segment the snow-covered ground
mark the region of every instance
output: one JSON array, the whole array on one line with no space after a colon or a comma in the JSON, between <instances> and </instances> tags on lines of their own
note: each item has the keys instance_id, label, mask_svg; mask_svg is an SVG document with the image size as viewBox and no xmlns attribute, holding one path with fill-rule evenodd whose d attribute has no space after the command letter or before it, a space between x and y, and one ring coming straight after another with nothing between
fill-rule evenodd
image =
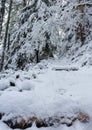
<instances>
[{"instance_id":1,"label":"snow-covered ground","mask_svg":"<svg viewBox=\"0 0 92 130\"><path fill-rule=\"evenodd\" d=\"M22 118L27 119L33 116L40 118L45 118L49 117L58 116L58 117L63 116L68 117L75 116L79 113L86 113L90 118L88 123L82 123L78 121L77 121L70 127L65 126L67 125L57 125L52 127L42 128L39 129L43 130L61 130L59 129L66 130L88 130L92 129L92 122L91 124L92 118L92 71L92 67L80 67L72 65L64 66L63 65L62 61L50 61L48 62L44 61L33 67L34 68L30 67L28 71L23 71L13 72L12 70L8 74L8 70L5 74L1 74L0 85L0 113L5 113L0 122L0 130L10 130L7 125L3 123L3 121L19 116L24 117ZM37 129L34 123L31 128L25 129L28 130L38 130L38 127ZM71 68L75 68L74 67L78 69L79 70L73 72ZM60 70L56 71L55 68L64 68L64 70ZM69 71L65 71L65 67L67 70L67 67ZM14 83L12 86L10 82Z\"/></svg>"}]
</instances>

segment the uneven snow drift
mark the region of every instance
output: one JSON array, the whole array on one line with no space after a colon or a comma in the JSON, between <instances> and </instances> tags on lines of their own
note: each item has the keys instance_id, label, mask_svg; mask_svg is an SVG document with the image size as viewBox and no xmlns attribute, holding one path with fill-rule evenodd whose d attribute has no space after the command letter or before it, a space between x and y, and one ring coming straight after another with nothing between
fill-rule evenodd
<instances>
[{"instance_id":1,"label":"uneven snow drift","mask_svg":"<svg viewBox=\"0 0 92 130\"><path fill-rule=\"evenodd\" d=\"M92 127L91 120L92 122L92 101L91 103L92 96L91 91L92 93L92 67L85 67L81 68L75 67L70 66L70 69L77 69L77 71L65 71L67 70L58 71L53 70L54 67L58 68L59 67L63 65L59 62L56 62L56 64L52 64L54 63L52 62L47 65L45 63L45 67L39 68L39 63L37 68L37 66L32 69L28 70L28 72L19 72L20 77L17 79L15 78L17 73L12 73L11 75L12 79L6 75L6 79L1 76L0 85L0 113L4 113L5 114L2 118L0 122L0 130L6 130L10 129L2 122L13 118L14 117L20 116L24 118L25 119L27 119L33 116L36 117L40 118L44 118L56 116L61 116L70 117L75 116L79 113L86 113L90 118L88 123L84 124L78 121L75 122L72 127L68 127L65 125L59 125L59 124L52 127L44 128L40 128L43 130L61 130L59 129L66 130L74 130L72 129L79 130L84 130L91 129ZM39 128L35 128L35 123L32 127L27 129L28 130L36 130ZM9 86L9 83L12 80L15 84L15 86ZM67 67L63 67L64 69L66 68L67 69ZM3 86L2 88L4 82L4 89ZM27 79L24 78L27 77ZM69 65L68 68L69 70ZM32 75L34 74L35 76Z\"/></svg>"}]
</instances>

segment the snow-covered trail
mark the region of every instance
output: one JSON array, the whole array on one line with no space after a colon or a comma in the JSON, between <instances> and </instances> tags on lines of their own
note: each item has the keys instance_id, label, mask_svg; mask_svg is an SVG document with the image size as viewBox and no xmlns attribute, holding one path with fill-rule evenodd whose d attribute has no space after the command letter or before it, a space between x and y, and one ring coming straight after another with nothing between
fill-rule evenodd
<instances>
[{"instance_id":1,"label":"snow-covered trail","mask_svg":"<svg viewBox=\"0 0 92 130\"><path fill-rule=\"evenodd\" d=\"M46 73L43 75L42 73L36 81L35 83L37 87L35 89L37 93L36 94L40 96L38 97L43 97L42 101L43 100L49 103L50 99L52 104L56 103L55 104L55 105L60 107L60 105L62 109L61 113L63 113L65 110L65 113L72 111L72 108L77 110L75 110L76 111L78 111L78 107L80 112L80 109L82 109L88 113L91 114L92 107L91 102L92 96L91 91L92 93L92 67L88 68L81 68L77 71L68 71L70 72L64 71L57 71L50 69L46 70ZM71 108L70 110L68 109ZM90 112L89 110L90 108ZM74 109L73 111L74 112Z\"/></svg>"},{"instance_id":2,"label":"snow-covered trail","mask_svg":"<svg viewBox=\"0 0 92 130\"><path fill-rule=\"evenodd\" d=\"M7 114L2 118L2 120L6 120L12 118L12 117L21 116L26 119L27 119L31 116L35 116L40 118L44 118L54 116L73 116L80 112L82 112L87 113L90 117L90 121L92 121L92 102L91 104L92 97L92 93L91 95L92 89L92 67L89 67L81 68L77 71L56 71L52 69L54 67L48 67L48 69L41 70L40 74L38 75L36 79L30 80L26 80L26 84L25 87L29 87L27 85L31 86L33 85L32 89L28 90L18 91L17 87L23 87L24 83L17 80L16 81L18 86L16 86L16 88L9 89L11 88L4 90L6 91L0 91L0 112L5 113ZM92 129L92 126L89 121L86 125L79 122L76 122L73 127L72 125L69 129L69 127L63 126L59 126L55 128L40 128L43 130L51 130L53 129L58 130L62 128L62 129L67 130L73 129L80 130L87 130L88 128ZM34 125L32 128L26 129L29 130L35 130L37 129ZM2 122L0 122L0 130L2 129Z\"/></svg>"}]
</instances>

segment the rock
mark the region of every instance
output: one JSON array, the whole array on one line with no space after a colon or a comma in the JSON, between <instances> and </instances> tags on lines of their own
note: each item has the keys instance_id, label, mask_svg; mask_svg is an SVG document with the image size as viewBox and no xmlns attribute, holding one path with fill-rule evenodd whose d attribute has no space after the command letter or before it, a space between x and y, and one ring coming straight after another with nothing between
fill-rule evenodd
<instances>
[{"instance_id":1,"label":"rock","mask_svg":"<svg viewBox=\"0 0 92 130\"><path fill-rule=\"evenodd\" d=\"M20 76L21 75L16 75L16 79L18 79Z\"/></svg>"},{"instance_id":2,"label":"rock","mask_svg":"<svg viewBox=\"0 0 92 130\"><path fill-rule=\"evenodd\" d=\"M10 81L10 86L16 86L16 84L15 83Z\"/></svg>"}]
</instances>

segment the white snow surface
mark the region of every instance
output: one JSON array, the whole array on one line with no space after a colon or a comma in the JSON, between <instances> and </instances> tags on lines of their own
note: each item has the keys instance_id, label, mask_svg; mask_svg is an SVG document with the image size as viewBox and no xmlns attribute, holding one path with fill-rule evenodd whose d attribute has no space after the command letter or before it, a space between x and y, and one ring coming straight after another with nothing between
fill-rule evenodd
<instances>
[{"instance_id":1,"label":"white snow surface","mask_svg":"<svg viewBox=\"0 0 92 130\"><path fill-rule=\"evenodd\" d=\"M10 130L2 121L2 120L6 120L12 118L12 117L21 116L26 119L27 119L32 116L35 116L40 118L44 118L54 116L75 116L77 113L82 112L86 113L89 115L90 119L89 123L84 124L77 121L70 127L68 127L64 125L54 127L42 128L39 129L43 130L61 130L59 129L66 130L88 130L92 129L92 122L91 124L92 118L92 68L91 66L81 67L72 65L68 65L64 66L65 62L63 65L62 61L58 60L50 60L48 61L44 61L33 67L29 67L28 71L23 71L13 72L11 69L10 73L8 70L6 74L1 74L0 78L0 112L5 114L0 122L0 130ZM66 71L64 70L60 71L56 71L52 68L56 68L60 67L65 69L70 67L79 68L78 71ZM27 129L28 130L38 130L34 124L32 127ZM10 81L16 84L14 85L16 86L10 86L9 83ZM20 75L18 79L16 79L16 75Z\"/></svg>"}]
</instances>

